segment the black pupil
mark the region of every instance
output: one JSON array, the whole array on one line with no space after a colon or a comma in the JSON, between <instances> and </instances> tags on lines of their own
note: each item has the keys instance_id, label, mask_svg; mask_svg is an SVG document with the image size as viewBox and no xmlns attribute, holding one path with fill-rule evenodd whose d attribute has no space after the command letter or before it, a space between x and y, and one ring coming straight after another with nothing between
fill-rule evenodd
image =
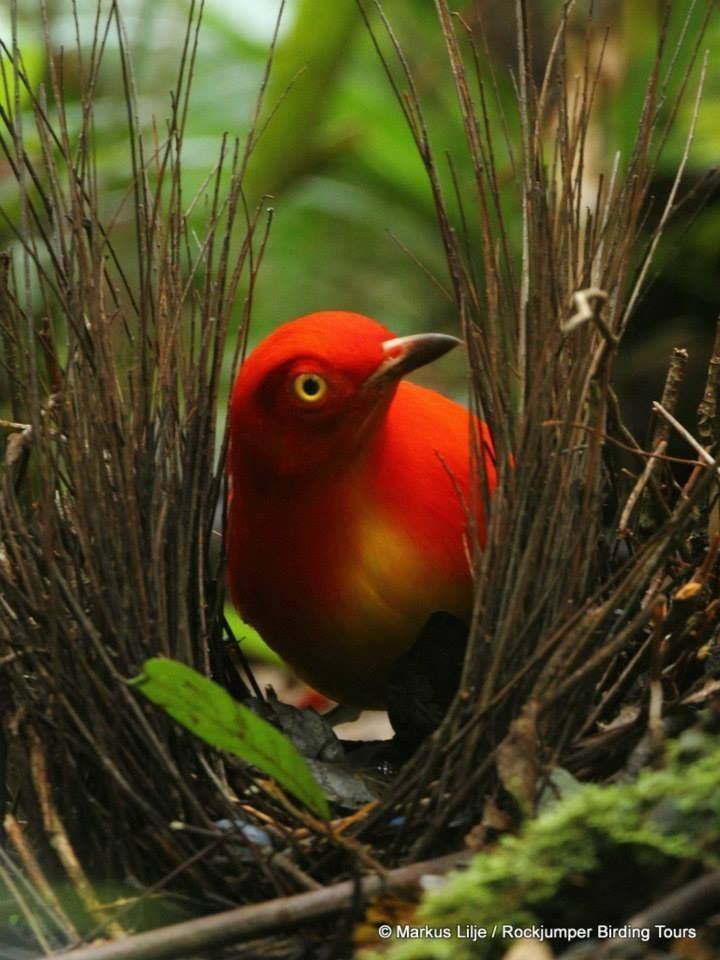
<instances>
[{"instance_id":1,"label":"black pupil","mask_svg":"<svg viewBox=\"0 0 720 960\"><path fill-rule=\"evenodd\" d=\"M307 377L303 382L303 391L308 396L314 397L319 393L320 389L319 381L313 377Z\"/></svg>"}]
</instances>

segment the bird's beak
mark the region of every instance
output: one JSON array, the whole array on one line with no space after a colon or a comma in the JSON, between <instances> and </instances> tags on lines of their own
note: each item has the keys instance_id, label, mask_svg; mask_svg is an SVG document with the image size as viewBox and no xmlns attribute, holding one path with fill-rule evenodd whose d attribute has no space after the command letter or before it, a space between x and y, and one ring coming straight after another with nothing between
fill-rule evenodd
<instances>
[{"instance_id":1,"label":"bird's beak","mask_svg":"<svg viewBox=\"0 0 720 960\"><path fill-rule=\"evenodd\" d=\"M398 380L406 374L439 358L463 342L457 338L449 335L433 333L426 333L390 339L382 343L384 358L378 367L365 383L367 387L375 386Z\"/></svg>"}]
</instances>

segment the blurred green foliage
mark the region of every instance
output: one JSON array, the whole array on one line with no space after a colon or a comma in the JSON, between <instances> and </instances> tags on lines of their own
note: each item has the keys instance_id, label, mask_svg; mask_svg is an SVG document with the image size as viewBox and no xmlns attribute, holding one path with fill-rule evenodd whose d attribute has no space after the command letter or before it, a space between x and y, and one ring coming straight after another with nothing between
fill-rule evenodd
<instances>
[{"instance_id":1,"label":"blurred green foliage","mask_svg":"<svg viewBox=\"0 0 720 960\"><path fill-rule=\"evenodd\" d=\"M244 621L232 607L228 605L225 610L225 615L233 635L249 659L275 665L281 665L283 661L262 639L256 630Z\"/></svg>"},{"instance_id":2,"label":"blurred green foliage","mask_svg":"<svg viewBox=\"0 0 720 960\"><path fill-rule=\"evenodd\" d=\"M247 180L250 204L267 194L276 214L255 304L253 341L278 322L309 310L334 307L366 311L400 331L452 324L453 307L413 260L414 256L444 284L444 262L425 174L355 1L342 0L319 7L315 0L295 0L286 4L263 113L275 112L256 149ZM186 194L191 197L214 164L222 134L245 136L264 70L278 4L212 0L205 9L185 148ZM647 68L655 50L657 6L652 0L608 0L595 6L598 49L605 25L611 29L598 89L599 118L593 142L603 163L616 149L626 154L636 129ZM415 0L388 0L385 7L412 67L439 158L447 151L457 169L473 234L472 189L464 171L464 148L453 88L433 5ZM156 117L159 137L177 65L189 3L125 0L120 6L134 50L142 119L149 126ZM124 202L129 172L125 138L125 109L112 48L98 88L97 161L109 216ZM514 95L511 70L515 54L511 4L463 0L456 5L477 40L490 96L489 65L494 69L501 107L512 123ZM718 195L683 239L681 256L666 253L664 266L682 289L707 301L706 286L717 265L717 235L720 225ZM720 28L716 17L704 42L711 54L705 98L690 164L690 177L696 177L720 156L720 72L717 68ZM55 56L63 59L66 98L78 98L80 69L73 48L76 29L70 4L49 4L49 28ZM19 45L34 77L44 74L40 4L25 0L19 5ZM534 6L534 36L538 63L551 42L559 5L547 2ZM672 135L660 170L669 178L682 152L691 106L690 97ZM95 0L79 0L77 27L82 42L91 43ZM14 184L7 169L0 169L0 201L12 220ZM499 111L494 109L500 167L511 176L502 141ZM132 223L126 201L114 236L122 249L122 227ZM680 25L691 0L673 3L673 22ZM0 18L0 34L10 42L9 15ZM687 32L697 31L701 11L696 9ZM377 15L368 3L369 16L382 35ZM0 225L3 247L8 241L7 225ZM584 27L579 21L576 35L581 43ZM487 42L489 64L482 49Z\"/></svg>"}]
</instances>

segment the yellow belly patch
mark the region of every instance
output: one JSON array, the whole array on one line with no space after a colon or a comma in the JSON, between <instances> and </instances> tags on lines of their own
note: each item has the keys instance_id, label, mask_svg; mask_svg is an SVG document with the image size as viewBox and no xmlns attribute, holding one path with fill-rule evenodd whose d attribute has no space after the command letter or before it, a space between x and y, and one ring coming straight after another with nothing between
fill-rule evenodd
<instances>
[{"instance_id":1,"label":"yellow belly patch","mask_svg":"<svg viewBox=\"0 0 720 960\"><path fill-rule=\"evenodd\" d=\"M378 513L374 515L365 515L360 523L357 560L349 572L347 594L351 606L359 610L365 609L368 622L385 623L389 632L401 629L414 609L422 605L422 598L419 594L423 560L416 546L406 532Z\"/></svg>"},{"instance_id":2,"label":"yellow belly patch","mask_svg":"<svg viewBox=\"0 0 720 960\"><path fill-rule=\"evenodd\" d=\"M370 648L381 648L384 655L393 660L411 645L429 615L437 609L444 609L459 616L464 616L463 604L465 589L450 582L428 557L421 544L417 543L393 521L378 511L365 513L359 525L356 558L349 566L344 591L344 630L351 633Z\"/></svg>"},{"instance_id":3,"label":"yellow belly patch","mask_svg":"<svg viewBox=\"0 0 720 960\"><path fill-rule=\"evenodd\" d=\"M305 680L336 699L355 705L381 707L383 690L393 664L413 643L430 615L437 610L444 610L464 619L468 617L470 599L467 581L456 582L432 560L426 545L415 540L385 514L376 509L363 511L355 531L348 531L344 552L336 558L339 576L337 594L320 615L322 626L315 636L312 646L305 645L293 656L290 650L285 653Z\"/></svg>"}]
</instances>

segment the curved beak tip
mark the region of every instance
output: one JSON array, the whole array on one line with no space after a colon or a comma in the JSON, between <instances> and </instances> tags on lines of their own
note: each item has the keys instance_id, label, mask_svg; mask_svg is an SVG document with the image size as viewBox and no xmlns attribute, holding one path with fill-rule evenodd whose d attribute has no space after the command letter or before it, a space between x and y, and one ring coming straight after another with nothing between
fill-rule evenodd
<instances>
[{"instance_id":1,"label":"curved beak tip","mask_svg":"<svg viewBox=\"0 0 720 960\"><path fill-rule=\"evenodd\" d=\"M397 379L439 358L462 343L460 339L450 335L434 333L427 333L395 338L383 342L382 347L385 358L368 382L374 382Z\"/></svg>"}]
</instances>

